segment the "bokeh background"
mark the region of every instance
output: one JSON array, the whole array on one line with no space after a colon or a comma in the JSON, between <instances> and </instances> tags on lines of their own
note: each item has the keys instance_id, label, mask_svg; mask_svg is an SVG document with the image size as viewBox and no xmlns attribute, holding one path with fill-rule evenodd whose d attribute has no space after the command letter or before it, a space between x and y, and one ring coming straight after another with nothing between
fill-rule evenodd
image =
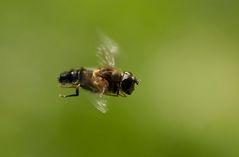
<instances>
[{"instance_id":1,"label":"bokeh background","mask_svg":"<svg viewBox=\"0 0 239 157\"><path fill-rule=\"evenodd\" d=\"M236 0L201 0L197 1L181 0L134 0L130 1L124 0L119 1L103 0L44 0L40 1L20 0L0 1L0 157L134 157L235 157L239 156L239 43L239 5ZM80 97L64 99L58 97L59 93L71 93L73 89L62 89L58 87L57 78L62 71L83 66L97 67L96 49L99 32L104 32L120 45L120 53L117 57L117 65L122 69L131 71L142 81L131 97L123 98L109 98L109 112L103 114L96 110L86 97L87 92L82 90Z\"/></svg>"}]
</instances>

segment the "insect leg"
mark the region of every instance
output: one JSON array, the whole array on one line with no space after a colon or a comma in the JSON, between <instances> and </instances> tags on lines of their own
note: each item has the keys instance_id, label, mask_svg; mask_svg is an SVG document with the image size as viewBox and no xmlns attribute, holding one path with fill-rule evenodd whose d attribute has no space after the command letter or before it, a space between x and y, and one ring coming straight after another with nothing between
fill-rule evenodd
<instances>
[{"instance_id":1,"label":"insect leg","mask_svg":"<svg viewBox=\"0 0 239 157\"><path fill-rule=\"evenodd\" d=\"M61 94L58 96L63 97L68 97L79 96L79 85L78 87L77 85L76 90L74 94L64 95Z\"/></svg>"}]
</instances>

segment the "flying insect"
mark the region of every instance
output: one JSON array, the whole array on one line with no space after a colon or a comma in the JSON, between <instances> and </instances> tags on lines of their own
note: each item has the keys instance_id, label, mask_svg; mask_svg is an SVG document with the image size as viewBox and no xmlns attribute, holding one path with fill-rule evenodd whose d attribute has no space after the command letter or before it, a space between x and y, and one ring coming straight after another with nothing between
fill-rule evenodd
<instances>
[{"instance_id":1,"label":"flying insect","mask_svg":"<svg viewBox=\"0 0 239 157\"><path fill-rule=\"evenodd\" d=\"M90 92L98 94L98 99L94 102L97 109L104 113L108 110L107 106L107 102L105 96L116 96L126 97L129 95L131 95L134 90L135 84L138 85L139 83L138 79L132 73L128 71L123 71L115 66L115 56L118 52L118 45L107 36L102 36L102 40L97 49L97 56L100 58L101 66L94 68L80 67L82 68L67 70L69 71L62 72L58 78L58 83L59 81L61 87L71 88L75 88L75 93L71 94L65 95L60 94L60 97L71 97L78 96L80 88L90 91Z\"/></svg>"}]
</instances>

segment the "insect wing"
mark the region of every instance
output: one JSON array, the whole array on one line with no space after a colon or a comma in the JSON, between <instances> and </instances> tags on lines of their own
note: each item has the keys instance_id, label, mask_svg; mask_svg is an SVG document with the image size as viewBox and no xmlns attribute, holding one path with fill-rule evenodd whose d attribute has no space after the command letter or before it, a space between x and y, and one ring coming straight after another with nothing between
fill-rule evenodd
<instances>
[{"instance_id":1,"label":"insect wing","mask_svg":"<svg viewBox=\"0 0 239 157\"><path fill-rule=\"evenodd\" d=\"M116 43L111 39L107 36L103 34L100 34L100 38L101 40L99 46L97 48L97 55L99 59L100 65L105 66L103 65L108 65L114 67L115 65L115 56L118 52L118 47L117 43Z\"/></svg>"},{"instance_id":2,"label":"insect wing","mask_svg":"<svg viewBox=\"0 0 239 157\"><path fill-rule=\"evenodd\" d=\"M97 109L103 113L106 113L108 111L107 100L105 98L101 98L94 101L96 101L94 104L94 105Z\"/></svg>"},{"instance_id":3,"label":"insect wing","mask_svg":"<svg viewBox=\"0 0 239 157\"><path fill-rule=\"evenodd\" d=\"M106 113L108 110L107 101L108 103L107 98L107 97L103 95L99 94L91 94L90 97L90 101L97 109L103 113Z\"/></svg>"}]
</instances>

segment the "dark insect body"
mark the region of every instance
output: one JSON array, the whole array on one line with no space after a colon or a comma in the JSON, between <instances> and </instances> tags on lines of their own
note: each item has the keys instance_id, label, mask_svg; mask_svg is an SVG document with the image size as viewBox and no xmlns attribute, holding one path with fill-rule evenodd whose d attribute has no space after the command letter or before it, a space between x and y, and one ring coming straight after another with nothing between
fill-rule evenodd
<instances>
[{"instance_id":1,"label":"dark insect body","mask_svg":"<svg viewBox=\"0 0 239 157\"><path fill-rule=\"evenodd\" d=\"M100 59L101 66L97 68L88 68L82 67L78 69L72 69L68 71L62 72L58 78L58 81L62 87L71 88L75 88L75 93L66 95L59 95L62 97L71 97L79 95L79 89L84 89L89 91L93 93L98 93L99 96L97 100L93 102L97 109L104 113L107 111L107 102L104 96L119 96L126 97L127 95L131 95L134 90L135 84L138 85L139 81L136 78L132 73L127 71L123 71L115 67L115 60L114 58L117 53L118 47L116 43L115 43L108 37L103 35L101 44L98 47L97 55Z\"/></svg>"},{"instance_id":2,"label":"dark insect body","mask_svg":"<svg viewBox=\"0 0 239 157\"><path fill-rule=\"evenodd\" d=\"M58 79L59 83L63 86L62 87L74 88L76 89L76 93L68 95L60 95L64 97L78 96L79 94L79 88L82 88L90 91L96 93L113 96L122 96L124 97L131 94L134 90L134 84L138 84L138 80L134 77L132 73L128 72L123 72L120 70L116 68L110 66L107 66L103 67L93 69L91 68L86 68L74 69L61 73L59 78Z\"/></svg>"}]
</instances>

